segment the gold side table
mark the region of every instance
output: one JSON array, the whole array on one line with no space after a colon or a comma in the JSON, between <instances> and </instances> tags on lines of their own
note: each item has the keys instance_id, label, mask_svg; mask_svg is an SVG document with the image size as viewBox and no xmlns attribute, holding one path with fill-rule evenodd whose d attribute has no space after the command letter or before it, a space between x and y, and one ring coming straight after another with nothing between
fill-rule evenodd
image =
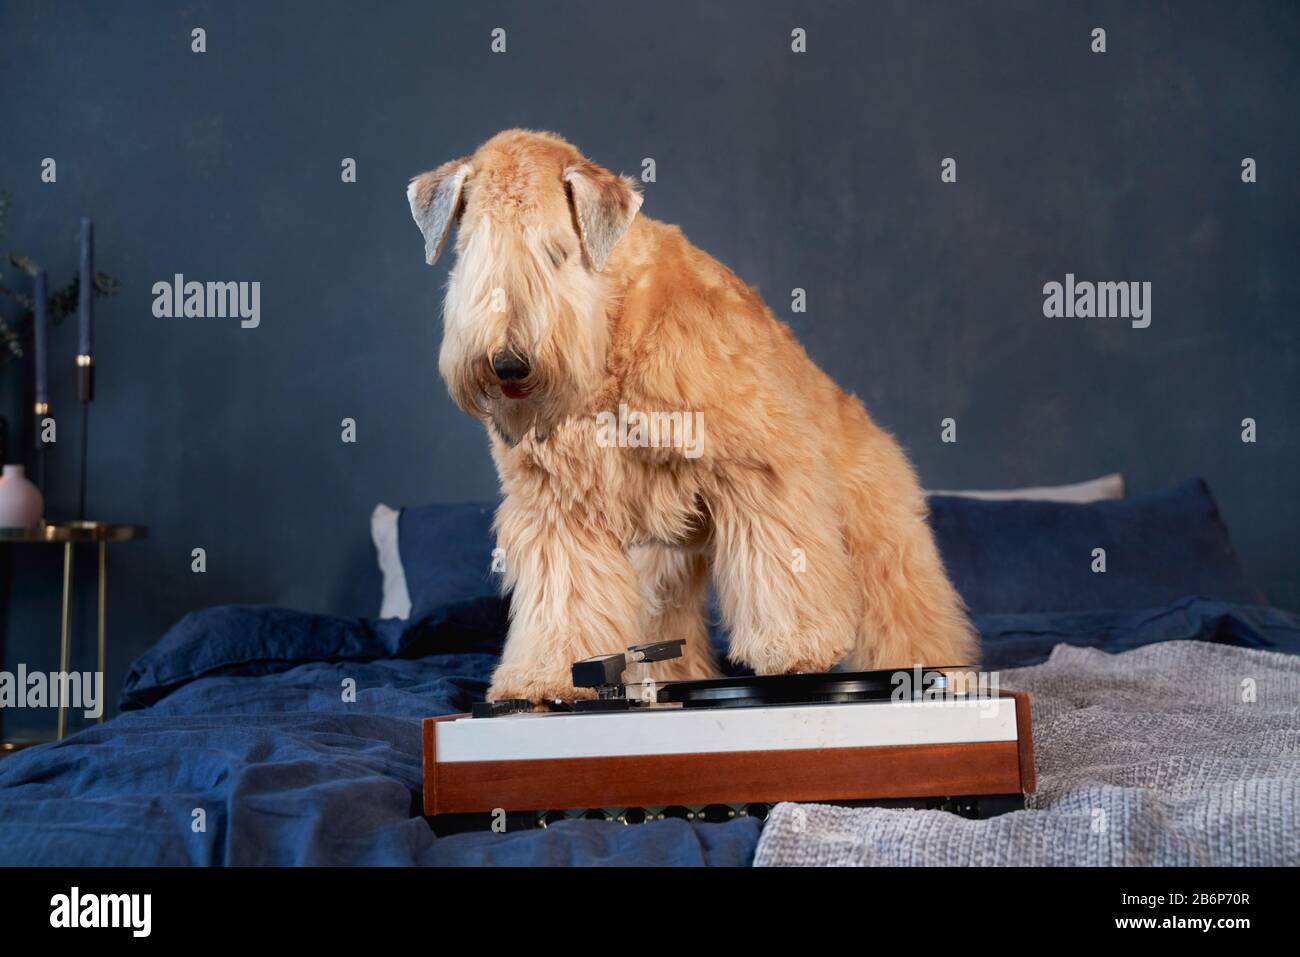
<instances>
[{"instance_id":1,"label":"gold side table","mask_svg":"<svg viewBox=\"0 0 1300 957\"><path fill-rule=\"evenodd\" d=\"M64 548L61 623L60 672L66 674L70 666L71 638L71 605L73 574L73 545L80 543L98 543L98 619L97 623L98 671L103 675L106 665L106 613L107 545L113 542L144 540L147 536L147 527L139 525L86 521L48 522L32 528L0 528L0 544L62 544ZM61 700L59 705L57 739L64 739L67 727L67 703ZM13 746L0 745L0 751L13 750ZM104 720L102 708L98 722Z\"/></svg>"}]
</instances>

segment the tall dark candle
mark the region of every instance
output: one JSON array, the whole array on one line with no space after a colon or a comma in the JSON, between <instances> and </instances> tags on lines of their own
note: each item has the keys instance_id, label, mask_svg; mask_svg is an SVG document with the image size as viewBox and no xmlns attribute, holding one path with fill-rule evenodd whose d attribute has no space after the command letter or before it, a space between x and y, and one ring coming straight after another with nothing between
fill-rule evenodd
<instances>
[{"instance_id":1,"label":"tall dark candle","mask_svg":"<svg viewBox=\"0 0 1300 957\"><path fill-rule=\"evenodd\" d=\"M34 351L35 373L35 403L41 406L48 405L48 361L47 276L45 269L38 269L35 278L33 295L34 301Z\"/></svg>"},{"instance_id":2,"label":"tall dark candle","mask_svg":"<svg viewBox=\"0 0 1300 957\"><path fill-rule=\"evenodd\" d=\"M94 259L93 222L83 217L81 221L80 256L79 318L79 355L92 356L93 340Z\"/></svg>"}]
</instances>

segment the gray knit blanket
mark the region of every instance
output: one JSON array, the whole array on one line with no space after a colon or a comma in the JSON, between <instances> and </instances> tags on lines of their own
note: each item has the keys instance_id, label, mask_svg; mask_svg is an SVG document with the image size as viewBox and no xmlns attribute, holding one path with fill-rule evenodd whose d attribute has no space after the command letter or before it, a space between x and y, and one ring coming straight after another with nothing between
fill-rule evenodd
<instances>
[{"instance_id":1,"label":"gray knit blanket","mask_svg":"<svg viewBox=\"0 0 1300 957\"><path fill-rule=\"evenodd\" d=\"M1002 686L1031 693L1038 785L1025 810L975 822L946 812L780 804L765 825L755 857L755 865L1092 865L1300 865L1300 657L1195 641L1167 641L1116 655L1062 644L1041 665L1002 672Z\"/></svg>"}]
</instances>

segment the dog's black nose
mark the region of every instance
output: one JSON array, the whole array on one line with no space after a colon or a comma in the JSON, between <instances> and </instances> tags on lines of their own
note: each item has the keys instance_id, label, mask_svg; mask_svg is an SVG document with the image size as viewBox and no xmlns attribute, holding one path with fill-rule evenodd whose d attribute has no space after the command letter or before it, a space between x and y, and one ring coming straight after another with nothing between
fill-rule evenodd
<instances>
[{"instance_id":1,"label":"dog's black nose","mask_svg":"<svg viewBox=\"0 0 1300 957\"><path fill-rule=\"evenodd\" d=\"M528 376L530 369L528 362L522 357L511 351L498 352L493 358L492 365L494 373L501 381L508 382L523 380Z\"/></svg>"}]
</instances>

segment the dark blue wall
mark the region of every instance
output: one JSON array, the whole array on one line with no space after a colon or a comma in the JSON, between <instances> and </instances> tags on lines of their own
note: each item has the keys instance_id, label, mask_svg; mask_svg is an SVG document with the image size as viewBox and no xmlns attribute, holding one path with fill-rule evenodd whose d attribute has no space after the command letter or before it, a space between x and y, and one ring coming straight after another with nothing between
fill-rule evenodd
<instances>
[{"instance_id":1,"label":"dark blue wall","mask_svg":"<svg viewBox=\"0 0 1300 957\"><path fill-rule=\"evenodd\" d=\"M1294 3L1035 3L745 4L475 3L103 4L9 2L0 8L1 186L14 196L8 248L27 251L62 281L75 270L77 217L96 219L100 266L122 279L122 295L99 308L99 397L93 408L91 510L95 516L148 523L150 540L112 550L110 691L130 661L186 611L213 603L262 602L351 615L374 612L380 594L366 527L372 505L489 498L496 486L481 427L454 411L435 372L439 298L447 264L428 270L403 195L408 176L465 153L498 129L518 125L559 131L604 165L636 174L647 155L658 162L644 212L672 222L769 296L819 362L907 444L928 486L981 487L1069 481L1122 469L1137 493L1202 473L1216 492L1245 562L1278 604L1300 607L1297 407L1300 10ZM56 668L58 555L12 551L4 667ZM1044 319L1041 286L1065 276L1153 282L1153 325ZM179 271L192 279L262 281L262 324L153 318L150 285ZM50 516L74 509L77 429L70 371L76 330L69 324L53 340L61 362L53 400L63 428L51 463ZM0 370L8 416L22 414L15 366ZM807 289L808 313L789 316L791 287ZM1091 27L1107 28L1109 53L1089 52ZM940 184L939 162L958 158L958 184ZM957 418L958 444L940 444L939 421ZM359 183L340 183L341 158L358 159ZM58 184L39 183L39 162L57 158ZM507 28L508 54L489 52L489 31ZM1258 160L1259 183L1240 182L1241 157ZM208 53L190 53L190 29L207 28ZM190 550L207 548L208 574L190 573ZM1258 419L1259 443L1242 445L1240 421ZM359 442L339 442L342 417L357 419ZM808 30L808 54L789 52L794 26ZM9 732L50 716L10 715Z\"/></svg>"}]
</instances>

